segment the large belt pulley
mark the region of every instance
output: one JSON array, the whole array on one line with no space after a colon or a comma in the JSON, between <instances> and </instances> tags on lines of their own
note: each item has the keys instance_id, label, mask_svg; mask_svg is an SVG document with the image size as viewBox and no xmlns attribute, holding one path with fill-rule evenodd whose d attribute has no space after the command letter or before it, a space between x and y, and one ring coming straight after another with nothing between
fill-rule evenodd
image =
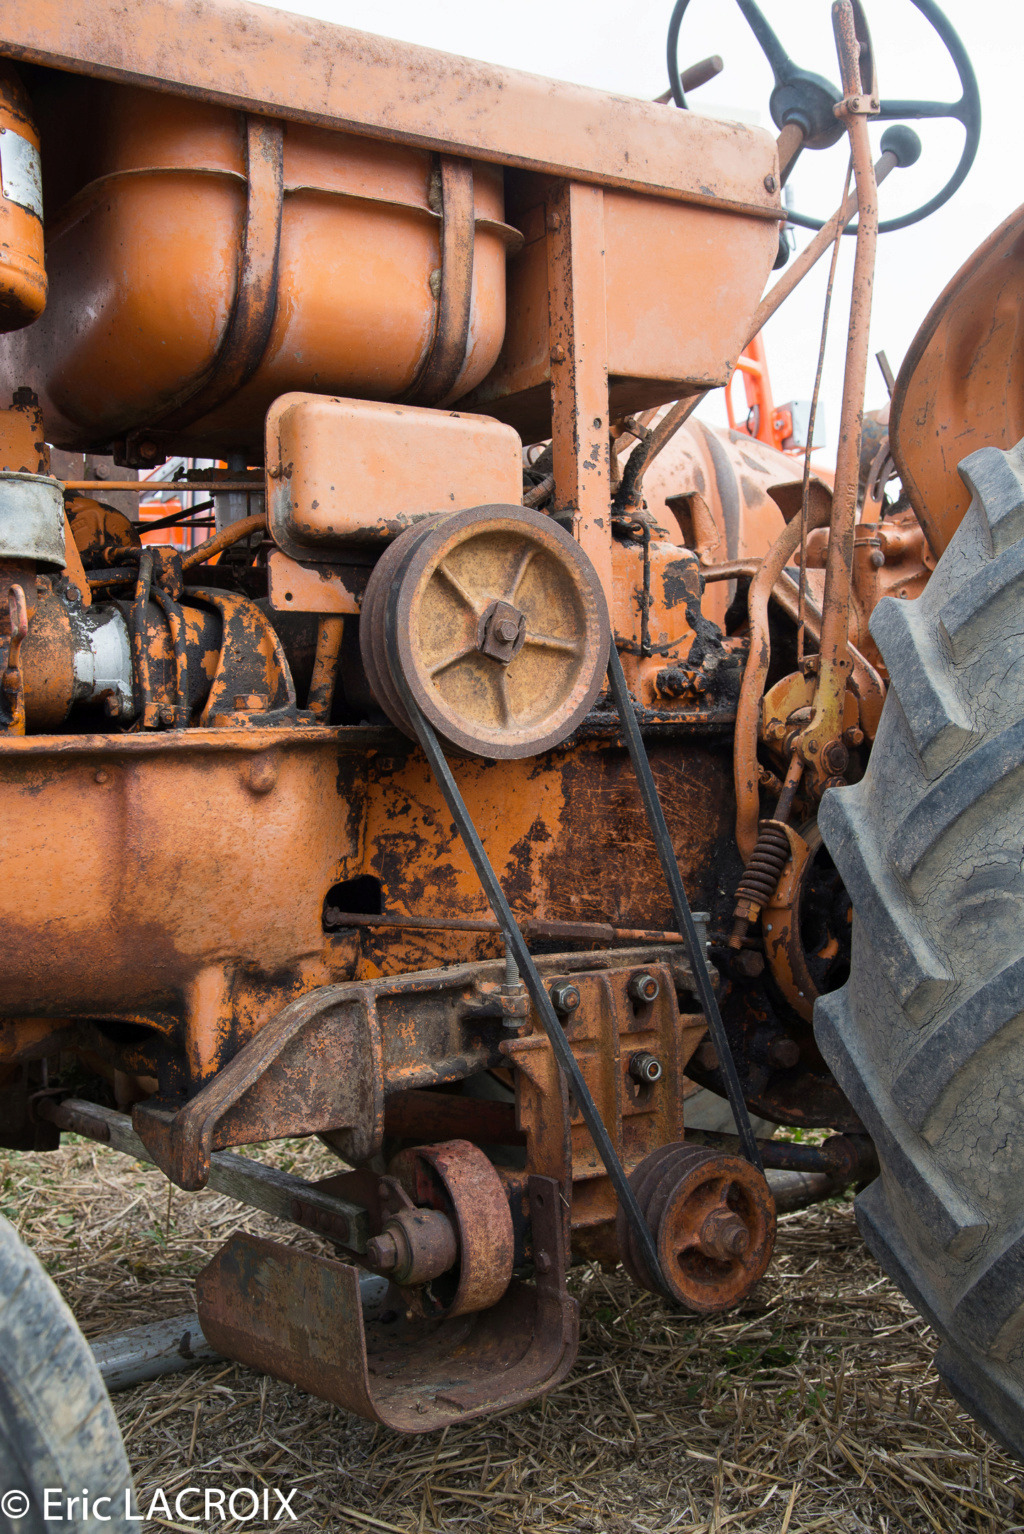
<instances>
[{"instance_id":1,"label":"large belt pulley","mask_svg":"<svg viewBox=\"0 0 1024 1534\"><path fill-rule=\"evenodd\" d=\"M496 759L531 757L564 741L586 715L603 685L610 643L607 609L594 567L579 545L547 516L520 506L485 506L417 523L393 542L375 566L366 589L359 628L363 664L378 703L396 726L415 738L417 730L397 679L399 672L422 715L449 749ZM394 618L389 618L389 598L395 598Z\"/></svg>"},{"instance_id":2,"label":"large belt pulley","mask_svg":"<svg viewBox=\"0 0 1024 1534\"><path fill-rule=\"evenodd\" d=\"M616 1191L627 1265L648 1287L689 1304L688 1286L664 1271L663 1261L676 1247L652 1224L633 1187L644 1164L628 1179L458 788L442 747L491 758L521 758L555 747L569 736L590 709L607 676L681 934L686 938L697 993L716 1049L746 1162L751 1190L763 1183L764 1231L758 1244L769 1256L775 1221L767 1216L771 1198L703 948L695 927L633 705L611 634L604 596L593 565L578 544L548 517L523 507L491 506L425 520L400 535L377 564L366 589L360 626L360 643L367 676L381 708L398 727L420 741L524 984ZM743 1245L725 1203L721 1217L736 1247ZM748 1269L751 1284L756 1275L737 1250L724 1260ZM734 1285L733 1300L751 1286Z\"/></svg>"}]
</instances>

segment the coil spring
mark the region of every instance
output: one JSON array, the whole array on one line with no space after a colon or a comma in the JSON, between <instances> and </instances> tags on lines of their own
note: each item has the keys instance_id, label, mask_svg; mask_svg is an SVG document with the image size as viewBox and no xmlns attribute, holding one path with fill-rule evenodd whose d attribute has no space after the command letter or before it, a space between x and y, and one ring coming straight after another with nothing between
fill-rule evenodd
<instances>
[{"instance_id":1,"label":"coil spring","mask_svg":"<svg viewBox=\"0 0 1024 1534\"><path fill-rule=\"evenodd\" d=\"M758 839L750 860L736 891L736 901L746 900L761 907L767 904L773 895L790 854L790 844L783 825L780 821L767 820L760 823Z\"/></svg>"}]
</instances>

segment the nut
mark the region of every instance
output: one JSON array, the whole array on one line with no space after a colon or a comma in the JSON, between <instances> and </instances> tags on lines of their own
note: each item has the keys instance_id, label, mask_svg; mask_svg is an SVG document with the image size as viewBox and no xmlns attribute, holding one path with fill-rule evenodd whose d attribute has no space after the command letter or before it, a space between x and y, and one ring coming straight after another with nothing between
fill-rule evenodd
<instances>
[{"instance_id":1,"label":"nut","mask_svg":"<svg viewBox=\"0 0 1024 1534\"><path fill-rule=\"evenodd\" d=\"M832 774L840 774L844 772L849 762L849 753L842 740L833 740L826 748L823 754L825 763Z\"/></svg>"},{"instance_id":2,"label":"nut","mask_svg":"<svg viewBox=\"0 0 1024 1534\"><path fill-rule=\"evenodd\" d=\"M567 981L558 982L551 987L550 993L551 1001L557 1013L564 1015L572 1013L581 1005L581 995L577 985Z\"/></svg>"},{"instance_id":3,"label":"nut","mask_svg":"<svg viewBox=\"0 0 1024 1534\"><path fill-rule=\"evenodd\" d=\"M779 1068L790 1069L796 1066L800 1059L800 1048L798 1042L794 1039L783 1034L773 1039L767 1050L769 1063Z\"/></svg>"},{"instance_id":4,"label":"nut","mask_svg":"<svg viewBox=\"0 0 1024 1534\"><path fill-rule=\"evenodd\" d=\"M770 193L775 193L777 185L775 175L769 174L764 177L764 186L766 191Z\"/></svg>"},{"instance_id":5,"label":"nut","mask_svg":"<svg viewBox=\"0 0 1024 1534\"><path fill-rule=\"evenodd\" d=\"M386 1231L379 1236L372 1238L367 1242L366 1251L367 1262L372 1267L378 1269L382 1272L390 1272L396 1267L398 1260L398 1249L393 1235Z\"/></svg>"},{"instance_id":6,"label":"nut","mask_svg":"<svg viewBox=\"0 0 1024 1534\"><path fill-rule=\"evenodd\" d=\"M698 1238L700 1248L705 1255L725 1261L741 1258L747 1253L750 1243L749 1232L740 1217L726 1207L720 1206L711 1210L703 1221Z\"/></svg>"},{"instance_id":7,"label":"nut","mask_svg":"<svg viewBox=\"0 0 1024 1534\"><path fill-rule=\"evenodd\" d=\"M660 993L660 986L658 980L652 975L646 972L639 972L630 977L627 989L630 999L637 1003L649 1005L657 999Z\"/></svg>"},{"instance_id":8,"label":"nut","mask_svg":"<svg viewBox=\"0 0 1024 1534\"><path fill-rule=\"evenodd\" d=\"M653 1085L662 1078L663 1068L657 1057L645 1050L632 1054L628 1064L628 1071L631 1078L641 1085Z\"/></svg>"}]
</instances>

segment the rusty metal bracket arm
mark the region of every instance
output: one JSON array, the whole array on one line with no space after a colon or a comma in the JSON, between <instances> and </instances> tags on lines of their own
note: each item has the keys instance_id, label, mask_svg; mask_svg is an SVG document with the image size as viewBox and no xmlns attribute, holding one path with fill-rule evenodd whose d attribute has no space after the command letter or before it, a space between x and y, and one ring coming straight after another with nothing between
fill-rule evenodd
<instances>
[{"instance_id":1,"label":"rusty metal bracket arm","mask_svg":"<svg viewBox=\"0 0 1024 1534\"><path fill-rule=\"evenodd\" d=\"M292 1223L314 1229L357 1253L364 1253L369 1233L367 1209L320 1190L317 1186L291 1174L230 1152L218 1151L210 1157L209 1187L241 1203ZM142 1161L155 1164L152 1153L135 1130L128 1115L84 1100L70 1098L60 1102L52 1100L39 1102L37 1114L62 1130L79 1134Z\"/></svg>"},{"instance_id":2,"label":"rusty metal bracket arm","mask_svg":"<svg viewBox=\"0 0 1024 1534\"><path fill-rule=\"evenodd\" d=\"M629 1181L544 984L509 905L431 725L422 714L399 665L391 673L403 703L502 932L510 954L514 960L560 1066L571 1085L573 1095L652 1274L656 1275L667 1294L653 1238ZM393 607L398 587L393 590L391 601Z\"/></svg>"},{"instance_id":3,"label":"rusty metal bracket arm","mask_svg":"<svg viewBox=\"0 0 1024 1534\"><path fill-rule=\"evenodd\" d=\"M638 782L646 814L669 890L677 922L686 939L697 992L720 1062L727 1093L745 1158L762 1173L764 1167L750 1120L732 1053L715 995L705 954L699 938L682 881L670 835L617 650L613 644L609 660L609 676L612 694L622 723L626 743Z\"/></svg>"}]
</instances>

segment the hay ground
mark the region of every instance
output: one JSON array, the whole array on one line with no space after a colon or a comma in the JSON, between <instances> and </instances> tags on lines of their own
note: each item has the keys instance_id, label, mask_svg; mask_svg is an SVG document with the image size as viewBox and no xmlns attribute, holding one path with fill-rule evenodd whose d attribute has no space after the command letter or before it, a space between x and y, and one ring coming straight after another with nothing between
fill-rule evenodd
<instances>
[{"instance_id":1,"label":"hay ground","mask_svg":"<svg viewBox=\"0 0 1024 1534\"><path fill-rule=\"evenodd\" d=\"M673 1311L615 1274L576 1269L571 1280L582 1306L581 1351L573 1375L545 1399L506 1415L412 1440L393 1434L236 1365L210 1364L124 1391L115 1400L143 1508L156 1485L172 1497L185 1486L268 1487L291 1491L300 1520L276 1528L395 1534L437 1531L609 1534L725 1534L897 1534L1001 1534L1024 1529L1024 1479L1019 1467L979 1432L946 1392L933 1370L934 1337L874 1264L859 1239L850 1202L836 1202L783 1218L771 1273L742 1310L705 1321ZM312 1238L209 1192L193 1196L171 1189L156 1170L108 1149L73 1140L55 1154L3 1154L0 1203L53 1275L89 1338L192 1308L192 1279L219 1244L238 1227L308 1244ZM337 1166L316 1142L287 1142L264 1158L310 1177ZM170 1518L138 1526L148 1531L213 1527ZM258 1521L216 1524L219 1529L271 1527Z\"/></svg>"}]
</instances>

